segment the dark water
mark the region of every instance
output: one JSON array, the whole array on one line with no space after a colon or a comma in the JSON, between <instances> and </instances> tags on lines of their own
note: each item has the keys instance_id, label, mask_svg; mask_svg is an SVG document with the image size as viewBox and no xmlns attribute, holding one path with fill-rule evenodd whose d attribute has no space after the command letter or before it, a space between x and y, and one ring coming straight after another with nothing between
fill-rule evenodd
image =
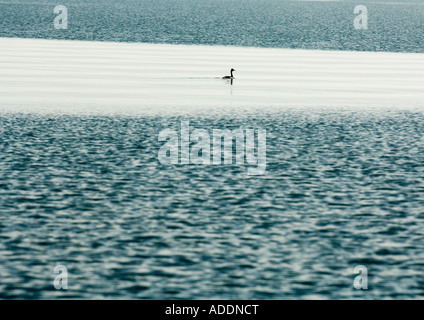
<instances>
[{"instance_id":1,"label":"dark water","mask_svg":"<svg viewBox=\"0 0 424 320\"><path fill-rule=\"evenodd\" d=\"M221 45L321 49L371 51L424 52L424 4L422 0L352 1L329 1L231 0L123 0L119 1L105 0L66 0L57 2L52 0L2 0L0 4L0 37L13 37L109 41ZM69 13L69 28L65 30L54 30L53 21L56 16L53 12L54 7L59 4L67 6ZM369 22L368 30L355 30L353 22L355 17L354 8L359 4L368 6Z\"/></svg>"},{"instance_id":2,"label":"dark water","mask_svg":"<svg viewBox=\"0 0 424 320\"><path fill-rule=\"evenodd\" d=\"M201 116L133 116L4 114L0 152L0 298L129 298L162 299L235 298L240 299L371 298L424 298L424 113L411 111L287 110L267 114L262 112L243 115ZM190 120L193 127L206 129L247 127L267 129L267 170L264 176L248 177L244 166L160 165L157 155L159 149L158 134L164 128L178 128L180 120ZM56 292L53 287L53 268L58 264L66 265L69 272L69 290ZM369 271L369 290L354 290L352 268L357 265L366 265Z\"/></svg>"}]
</instances>

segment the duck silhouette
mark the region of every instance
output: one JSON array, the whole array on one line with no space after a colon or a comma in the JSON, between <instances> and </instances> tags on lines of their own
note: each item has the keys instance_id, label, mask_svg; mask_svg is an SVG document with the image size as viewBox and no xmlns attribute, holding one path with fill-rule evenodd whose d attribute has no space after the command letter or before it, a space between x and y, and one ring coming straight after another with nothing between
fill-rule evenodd
<instances>
[{"instance_id":1,"label":"duck silhouette","mask_svg":"<svg viewBox=\"0 0 424 320\"><path fill-rule=\"evenodd\" d=\"M225 76L221 79L234 79L233 72L236 71L236 70L232 68L230 71L230 76Z\"/></svg>"}]
</instances>

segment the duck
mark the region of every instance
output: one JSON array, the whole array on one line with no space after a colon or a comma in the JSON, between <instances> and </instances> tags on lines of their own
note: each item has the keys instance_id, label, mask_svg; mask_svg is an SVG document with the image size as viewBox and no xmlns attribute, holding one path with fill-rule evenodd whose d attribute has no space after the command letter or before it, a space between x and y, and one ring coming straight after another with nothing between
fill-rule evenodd
<instances>
[{"instance_id":1,"label":"duck","mask_svg":"<svg viewBox=\"0 0 424 320\"><path fill-rule=\"evenodd\" d=\"M234 79L233 72L236 71L236 70L232 68L230 71L230 74L232 75L228 76L225 76L221 79Z\"/></svg>"}]
</instances>

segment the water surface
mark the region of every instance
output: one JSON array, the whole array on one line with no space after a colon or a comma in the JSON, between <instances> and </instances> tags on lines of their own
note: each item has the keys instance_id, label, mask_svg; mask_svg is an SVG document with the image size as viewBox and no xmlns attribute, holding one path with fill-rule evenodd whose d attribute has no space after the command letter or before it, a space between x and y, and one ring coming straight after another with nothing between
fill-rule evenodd
<instances>
[{"instance_id":1,"label":"water surface","mask_svg":"<svg viewBox=\"0 0 424 320\"><path fill-rule=\"evenodd\" d=\"M64 0L59 2L51 0L34 0L26 2L19 0L2 0L0 4L0 37L59 39L180 44L227 45L237 46L292 48L338 50L409 52L424 52L424 5L421 0L351 1L306 1L254 0L142 0L96 0L92 1L78 0ZM59 4L67 6L69 13L69 28L65 30L54 30L53 21L56 16L53 12L54 7ZM369 13L369 23L368 30L356 30L353 25L354 17L354 8L358 5L366 5Z\"/></svg>"},{"instance_id":2,"label":"water surface","mask_svg":"<svg viewBox=\"0 0 424 320\"><path fill-rule=\"evenodd\" d=\"M4 131L0 146L0 240L0 298L67 298L220 299L267 299L422 298L424 281L422 270L424 263L424 170L423 145L424 116L421 111L365 110L310 110L286 109L270 113L254 112L242 114L159 116L28 114L10 113L3 115ZM210 131L214 128L262 127L268 130L266 175L247 177L245 165L216 166L186 165L162 166L157 159L159 130L179 127L180 120L190 120L191 126ZM56 264L66 264L70 274L68 291L53 290L53 269ZM366 265L369 269L369 291L359 291L352 288L354 265Z\"/></svg>"}]
</instances>

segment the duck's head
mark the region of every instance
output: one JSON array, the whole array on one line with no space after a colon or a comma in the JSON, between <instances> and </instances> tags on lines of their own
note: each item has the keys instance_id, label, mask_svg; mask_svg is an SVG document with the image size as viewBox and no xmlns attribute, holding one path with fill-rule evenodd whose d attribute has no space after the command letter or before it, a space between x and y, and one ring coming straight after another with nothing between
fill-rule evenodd
<instances>
[{"instance_id":1,"label":"duck's head","mask_svg":"<svg viewBox=\"0 0 424 320\"><path fill-rule=\"evenodd\" d=\"M232 72L236 71L236 70L232 68L231 71Z\"/></svg>"}]
</instances>

